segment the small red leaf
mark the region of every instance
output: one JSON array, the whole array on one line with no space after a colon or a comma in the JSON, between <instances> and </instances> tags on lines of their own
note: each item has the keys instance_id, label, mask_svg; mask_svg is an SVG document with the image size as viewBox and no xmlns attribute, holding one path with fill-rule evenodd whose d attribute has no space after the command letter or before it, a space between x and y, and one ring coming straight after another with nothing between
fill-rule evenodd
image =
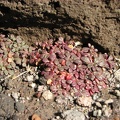
<instances>
[{"instance_id":1,"label":"small red leaf","mask_svg":"<svg viewBox=\"0 0 120 120\"><path fill-rule=\"evenodd\" d=\"M70 80L72 77L72 75L68 73L67 74L65 78L66 80Z\"/></svg>"},{"instance_id":2,"label":"small red leaf","mask_svg":"<svg viewBox=\"0 0 120 120\"><path fill-rule=\"evenodd\" d=\"M62 63L60 64L64 66L66 63L67 62L63 59L61 62Z\"/></svg>"}]
</instances>

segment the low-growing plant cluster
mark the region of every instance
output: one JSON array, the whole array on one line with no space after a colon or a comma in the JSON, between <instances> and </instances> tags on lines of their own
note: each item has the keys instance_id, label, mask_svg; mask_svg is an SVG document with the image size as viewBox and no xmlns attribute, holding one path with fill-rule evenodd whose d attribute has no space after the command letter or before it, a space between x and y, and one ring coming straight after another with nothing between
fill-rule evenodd
<instances>
[{"instance_id":1,"label":"low-growing plant cluster","mask_svg":"<svg viewBox=\"0 0 120 120\"><path fill-rule=\"evenodd\" d=\"M106 53L104 54L99 53L97 49L95 49L93 45L89 44L88 43L88 47L84 47L82 48L76 45L76 42L71 41L67 42L66 43L62 37L60 37L56 42L52 39L47 40L43 42L37 42L35 47L28 46L20 37L14 37L13 35L9 35L6 39L4 35L0 35L0 75L9 75L14 74L15 70L20 68L21 67L22 68L27 66L27 64L37 66L39 74L40 77L55 95L62 94L67 95L65 94L69 94L75 96L79 96L83 94L88 95L88 96L100 91L101 89L106 87L108 84L108 80L110 76L110 72L107 71L114 69L115 65L114 58L110 55L109 57Z\"/></svg>"},{"instance_id":2,"label":"low-growing plant cluster","mask_svg":"<svg viewBox=\"0 0 120 120\"><path fill-rule=\"evenodd\" d=\"M27 62L27 58L28 54L29 53L31 52L33 48L28 46L19 36L15 37L14 35L10 35L7 37L4 36L6 35L0 35L0 73L1 77L3 75L12 75L16 72L14 71L20 68L25 67L26 67Z\"/></svg>"},{"instance_id":3,"label":"low-growing plant cluster","mask_svg":"<svg viewBox=\"0 0 120 120\"><path fill-rule=\"evenodd\" d=\"M54 94L59 95L57 94L62 94L67 95L65 94L70 94L74 96L80 96L83 94L89 95L93 95L94 93L99 92L102 88L106 88L108 84L108 80L110 76L109 70L113 69L115 67L115 63L113 57L110 55L109 57L106 53L104 54L98 53L98 50L94 48L94 46L88 43L88 47L85 47L81 48L76 46L74 42L65 42L63 38L59 38L59 40L55 42L51 39L47 41L41 42L36 44L37 49L30 54L30 59L29 63L31 64L35 64L38 66L39 74L50 88L50 89Z\"/></svg>"}]
</instances>

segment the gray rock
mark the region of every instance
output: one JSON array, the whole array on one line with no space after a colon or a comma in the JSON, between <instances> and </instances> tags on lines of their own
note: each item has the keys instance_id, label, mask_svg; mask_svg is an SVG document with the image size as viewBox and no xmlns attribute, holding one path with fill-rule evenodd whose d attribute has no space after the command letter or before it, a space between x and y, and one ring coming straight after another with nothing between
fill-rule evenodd
<instances>
[{"instance_id":1,"label":"gray rock","mask_svg":"<svg viewBox=\"0 0 120 120\"><path fill-rule=\"evenodd\" d=\"M85 115L81 112L76 109L71 109L73 110L68 110L64 112L63 111L62 117L66 120L85 120Z\"/></svg>"},{"instance_id":2,"label":"gray rock","mask_svg":"<svg viewBox=\"0 0 120 120\"><path fill-rule=\"evenodd\" d=\"M11 115L9 116L13 115L14 111L14 100L10 97L6 95L2 94L0 94L0 116L4 116Z\"/></svg>"},{"instance_id":3,"label":"gray rock","mask_svg":"<svg viewBox=\"0 0 120 120\"><path fill-rule=\"evenodd\" d=\"M15 106L16 110L19 112L24 112L25 108L25 105L23 103L17 102L16 101Z\"/></svg>"},{"instance_id":4,"label":"gray rock","mask_svg":"<svg viewBox=\"0 0 120 120\"><path fill-rule=\"evenodd\" d=\"M0 120L5 120L3 116L2 118L0 115Z\"/></svg>"},{"instance_id":5,"label":"gray rock","mask_svg":"<svg viewBox=\"0 0 120 120\"><path fill-rule=\"evenodd\" d=\"M17 115L13 115L11 120L20 120L18 116Z\"/></svg>"}]
</instances>

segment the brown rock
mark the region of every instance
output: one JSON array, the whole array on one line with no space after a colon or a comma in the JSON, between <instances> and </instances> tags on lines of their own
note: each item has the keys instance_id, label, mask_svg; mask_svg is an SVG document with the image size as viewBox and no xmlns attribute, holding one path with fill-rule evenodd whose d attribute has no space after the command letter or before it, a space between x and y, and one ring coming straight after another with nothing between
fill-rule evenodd
<instances>
[{"instance_id":1,"label":"brown rock","mask_svg":"<svg viewBox=\"0 0 120 120\"><path fill-rule=\"evenodd\" d=\"M41 119L37 114L33 114L32 116L32 120L41 120Z\"/></svg>"}]
</instances>

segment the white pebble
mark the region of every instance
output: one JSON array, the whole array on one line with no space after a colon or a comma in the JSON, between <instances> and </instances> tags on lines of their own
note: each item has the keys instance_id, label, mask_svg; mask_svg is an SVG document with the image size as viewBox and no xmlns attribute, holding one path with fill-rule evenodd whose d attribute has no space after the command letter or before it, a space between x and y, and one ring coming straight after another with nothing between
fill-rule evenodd
<instances>
[{"instance_id":1,"label":"white pebble","mask_svg":"<svg viewBox=\"0 0 120 120\"><path fill-rule=\"evenodd\" d=\"M16 92L12 92L12 97L16 100L14 101L18 101L18 99L20 95L20 93Z\"/></svg>"},{"instance_id":2,"label":"white pebble","mask_svg":"<svg viewBox=\"0 0 120 120\"><path fill-rule=\"evenodd\" d=\"M102 111L100 110L98 110L97 116L101 116L102 115Z\"/></svg>"},{"instance_id":3,"label":"white pebble","mask_svg":"<svg viewBox=\"0 0 120 120\"><path fill-rule=\"evenodd\" d=\"M8 92L8 96L11 96L10 92L9 94Z\"/></svg>"},{"instance_id":4,"label":"white pebble","mask_svg":"<svg viewBox=\"0 0 120 120\"><path fill-rule=\"evenodd\" d=\"M23 97L18 98L20 99L21 103L25 103L25 98Z\"/></svg>"},{"instance_id":5,"label":"white pebble","mask_svg":"<svg viewBox=\"0 0 120 120\"><path fill-rule=\"evenodd\" d=\"M34 88L36 87L36 84L34 83L32 83L28 85L31 87Z\"/></svg>"},{"instance_id":6,"label":"white pebble","mask_svg":"<svg viewBox=\"0 0 120 120\"><path fill-rule=\"evenodd\" d=\"M38 91L41 92L43 91L44 87L44 85L39 86L41 85L38 86Z\"/></svg>"},{"instance_id":7,"label":"white pebble","mask_svg":"<svg viewBox=\"0 0 120 120\"><path fill-rule=\"evenodd\" d=\"M116 95L119 97L120 97L120 91L119 90L115 90Z\"/></svg>"},{"instance_id":8,"label":"white pebble","mask_svg":"<svg viewBox=\"0 0 120 120\"><path fill-rule=\"evenodd\" d=\"M113 103L113 99L109 99L105 101L106 104Z\"/></svg>"},{"instance_id":9,"label":"white pebble","mask_svg":"<svg viewBox=\"0 0 120 120\"><path fill-rule=\"evenodd\" d=\"M56 116L56 119L59 120L60 118L60 116Z\"/></svg>"},{"instance_id":10,"label":"white pebble","mask_svg":"<svg viewBox=\"0 0 120 120\"><path fill-rule=\"evenodd\" d=\"M34 80L34 79L33 75L29 75L28 77L27 75L27 81L30 82Z\"/></svg>"},{"instance_id":11,"label":"white pebble","mask_svg":"<svg viewBox=\"0 0 120 120\"><path fill-rule=\"evenodd\" d=\"M93 116L96 117L97 115L97 110L93 111Z\"/></svg>"},{"instance_id":12,"label":"white pebble","mask_svg":"<svg viewBox=\"0 0 120 120\"><path fill-rule=\"evenodd\" d=\"M76 42L75 43L75 47L80 45L82 44L78 41Z\"/></svg>"},{"instance_id":13,"label":"white pebble","mask_svg":"<svg viewBox=\"0 0 120 120\"><path fill-rule=\"evenodd\" d=\"M120 84L116 84L116 86L115 84L116 88L120 88Z\"/></svg>"},{"instance_id":14,"label":"white pebble","mask_svg":"<svg viewBox=\"0 0 120 120\"><path fill-rule=\"evenodd\" d=\"M101 109L102 105L98 102L96 102L96 106L100 107Z\"/></svg>"},{"instance_id":15,"label":"white pebble","mask_svg":"<svg viewBox=\"0 0 120 120\"><path fill-rule=\"evenodd\" d=\"M96 110L93 112L93 116L101 116L102 115L102 111L99 109L100 110Z\"/></svg>"},{"instance_id":16,"label":"white pebble","mask_svg":"<svg viewBox=\"0 0 120 120\"><path fill-rule=\"evenodd\" d=\"M42 97L46 100L54 99L53 98L53 94L49 91L51 90L46 90L48 91L44 91L42 95Z\"/></svg>"},{"instance_id":17,"label":"white pebble","mask_svg":"<svg viewBox=\"0 0 120 120\"><path fill-rule=\"evenodd\" d=\"M99 97L97 93L96 92L93 96L93 100L97 100Z\"/></svg>"},{"instance_id":18,"label":"white pebble","mask_svg":"<svg viewBox=\"0 0 120 120\"><path fill-rule=\"evenodd\" d=\"M26 97L27 100L30 100L30 97Z\"/></svg>"}]
</instances>

